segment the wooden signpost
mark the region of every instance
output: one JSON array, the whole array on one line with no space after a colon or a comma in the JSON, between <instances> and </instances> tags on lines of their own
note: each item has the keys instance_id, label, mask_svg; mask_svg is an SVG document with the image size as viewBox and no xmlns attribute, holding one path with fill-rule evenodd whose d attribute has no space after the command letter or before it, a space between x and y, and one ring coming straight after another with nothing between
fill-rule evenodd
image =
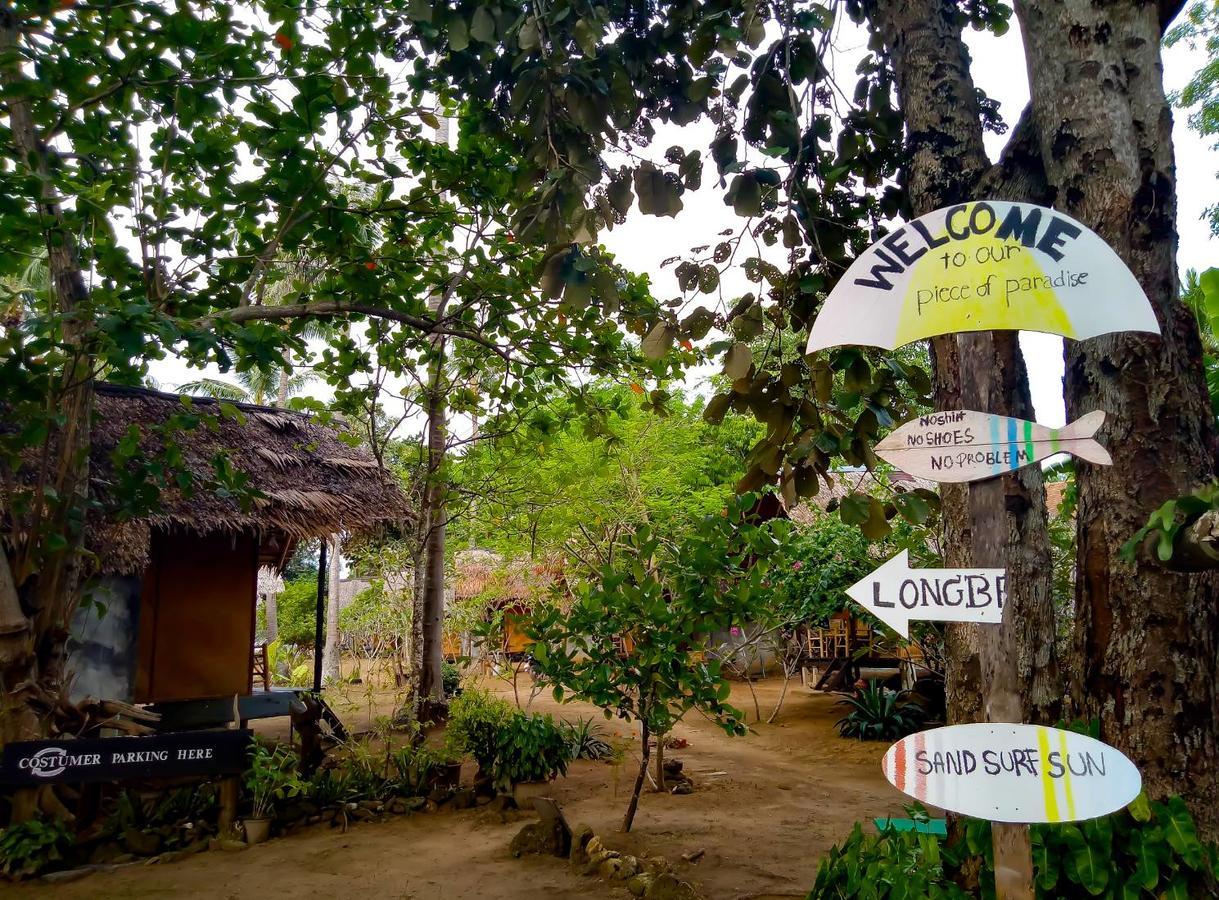
<instances>
[{"instance_id":1,"label":"wooden signpost","mask_svg":"<svg viewBox=\"0 0 1219 900\"><path fill-rule=\"evenodd\" d=\"M910 569L908 551L904 550L847 590L852 599L903 637L909 637L909 621L969 622L996 624L1001 623L1006 595L1006 577L1004 569Z\"/></svg>"},{"instance_id":2,"label":"wooden signpost","mask_svg":"<svg viewBox=\"0 0 1219 900\"><path fill-rule=\"evenodd\" d=\"M907 425L878 448L883 456L906 471L939 481L969 481L971 563L982 570L1003 571L1007 528L1003 475L1055 452L1054 444L1088 461L1109 464L1108 454L1091 439L1105 414L1096 412L1057 432L1022 420L976 412L990 407L995 329L1041 331L1079 340L1121 330L1159 333L1158 322L1142 288L1118 255L1094 232L1060 212L1023 203L984 200L933 211L898 228L859 256L831 292L810 331L808 353L838 345L869 345L892 349L928 336L957 334L962 411L946 411ZM1015 624L1009 615L980 630L979 656L985 715L992 739L1018 728L1023 715L1017 669ZM997 900L1034 900L1031 840L1025 817L1003 818L1000 803L989 808L972 811L991 818ZM1099 784L1109 791L1113 784L1094 778L1067 798L1082 808L1116 809L1130 801L1133 780L1122 780L1111 805L1083 795ZM877 571L861 601L875 612L899 610L874 606L886 583ZM910 610L909 618L939 618L922 612L948 608L934 603L934 586L931 601ZM958 434L952 416L971 417L967 433ZM946 440L951 447L927 447L927 440ZM999 441L991 437L992 424L999 429Z\"/></svg>"},{"instance_id":3,"label":"wooden signpost","mask_svg":"<svg viewBox=\"0 0 1219 900\"><path fill-rule=\"evenodd\" d=\"M133 780L151 778L238 773L244 770L251 737L248 729L222 729L181 732L162 735L24 742L5 744L0 762L0 784L28 786L60 782L79 783Z\"/></svg>"},{"instance_id":4,"label":"wooden signpost","mask_svg":"<svg viewBox=\"0 0 1219 900\"><path fill-rule=\"evenodd\" d=\"M878 455L902 471L920 478L941 482L967 482L993 477L1039 461L1060 452L1067 452L1094 464L1109 465L1113 462L1108 452L1092 438L1105 420L1104 411L1095 411L1062 428L1050 428L1025 420L969 410L935 412L904 424L877 444L875 450Z\"/></svg>"},{"instance_id":5,"label":"wooden signpost","mask_svg":"<svg viewBox=\"0 0 1219 900\"><path fill-rule=\"evenodd\" d=\"M964 815L1006 823L1052 823L1077 821L1102 816L1119 810L1135 799L1141 790L1141 776L1133 763L1120 752L1092 738L1056 728L1017 724L965 724L928 730L904 738L889 749L881 765L886 777L895 787L921 802Z\"/></svg>"}]
</instances>

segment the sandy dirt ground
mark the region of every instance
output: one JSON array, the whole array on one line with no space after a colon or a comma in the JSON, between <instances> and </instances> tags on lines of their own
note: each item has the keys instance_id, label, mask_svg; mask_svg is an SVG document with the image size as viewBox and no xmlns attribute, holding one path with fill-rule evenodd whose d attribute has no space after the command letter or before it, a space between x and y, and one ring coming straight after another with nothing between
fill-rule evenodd
<instances>
[{"instance_id":1,"label":"sandy dirt ground","mask_svg":"<svg viewBox=\"0 0 1219 900\"><path fill-rule=\"evenodd\" d=\"M811 693L794 682L777 723L754 725L753 702L744 685L734 685L733 703L748 711L752 734L734 739L703 719L691 718L674 731L690 745L667 754L682 760L696 787L689 796L645 792L631 834L618 832L638 760L636 740L620 764L580 761L550 791L572 824L587 823L613 848L637 854L664 855L710 899L802 897L812 885L821 855L846 836L855 821L901 812L902 796L884 780L879 764L886 745L843 740L832 727L841 713L832 696ZM12 889L13 897L112 898L328 898L354 897L537 900L541 898L630 897L623 887L578 874L565 861L539 857L511 859L508 844L527 818L505 823L488 810L446 811L354 825L346 833L321 824L243 851L204 853L172 864L127 867L62 885L28 885ZM560 706L540 695L530 709L573 718L601 713L577 702ZM780 691L778 680L757 686L764 719ZM628 741L631 729L619 722L605 722L607 731ZM368 720L368 706L344 714L349 721ZM391 702L387 697L372 704L374 715ZM703 851L696 863L681 859Z\"/></svg>"}]
</instances>

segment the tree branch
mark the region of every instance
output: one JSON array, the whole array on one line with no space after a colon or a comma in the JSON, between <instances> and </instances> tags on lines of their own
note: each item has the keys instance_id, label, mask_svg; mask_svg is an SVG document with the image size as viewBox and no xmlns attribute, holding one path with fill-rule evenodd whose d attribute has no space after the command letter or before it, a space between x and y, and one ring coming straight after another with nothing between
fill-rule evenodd
<instances>
[{"instance_id":1,"label":"tree branch","mask_svg":"<svg viewBox=\"0 0 1219 900\"><path fill-rule=\"evenodd\" d=\"M475 332L447 327L438 321L369 304L327 300L277 306L240 306L196 320L195 324L201 327L223 321L237 323L311 317L329 317L356 314L397 322L407 325L427 335L444 335L471 341L490 350L507 362L513 362L511 352L488 338Z\"/></svg>"}]
</instances>

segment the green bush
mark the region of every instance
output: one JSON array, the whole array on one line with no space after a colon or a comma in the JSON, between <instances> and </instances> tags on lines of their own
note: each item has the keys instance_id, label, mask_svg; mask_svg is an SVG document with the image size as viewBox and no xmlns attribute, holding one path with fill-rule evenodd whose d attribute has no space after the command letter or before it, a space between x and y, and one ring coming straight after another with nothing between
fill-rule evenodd
<instances>
[{"instance_id":1,"label":"green bush","mask_svg":"<svg viewBox=\"0 0 1219 900\"><path fill-rule=\"evenodd\" d=\"M23 877L36 875L53 867L64 859L74 844L74 835L65 823L57 819L37 817L0 829L0 871L9 876Z\"/></svg>"},{"instance_id":2,"label":"green bush","mask_svg":"<svg viewBox=\"0 0 1219 900\"><path fill-rule=\"evenodd\" d=\"M500 732L500 740L491 775L497 789L509 790L513 784L546 781L566 773L571 758L569 740L551 715L528 715L517 711Z\"/></svg>"},{"instance_id":3,"label":"green bush","mask_svg":"<svg viewBox=\"0 0 1219 900\"><path fill-rule=\"evenodd\" d=\"M853 737L862 740L880 740L893 741L920 730L926 721L922 705L906 701L895 692L884 688L874 681L854 695L840 700L838 704L849 707L849 713L837 722L836 726L843 737Z\"/></svg>"},{"instance_id":4,"label":"green bush","mask_svg":"<svg viewBox=\"0 0 1219 900\"><path fill-rule=\"evenodd\" d=\"M442 664L442 684L445 697L452 698L459 696L462 692L462 669L459 665L445 660Z\"/></svg>"},{"instance_id":5,"label":"green bush","mask_svg":"<svg viewBox=\"0 0 1219 900\"><path fill-rule=\"evenodd\" d=\"M1173 797L1164 802L1149 802L1143 794L1125 809L1106 817L1075 823L1035 825L1031 829L1036 891L1039 900L1058 900L1065 897L1104 897L1119 900L1188 900L1219 896L1219 847L1202 843L1182 798ZM929 835L890 830L866 835L858 824L842 847L834 847L820 866L809 900L840 900L845 897L872 900L931 900L993 897L990 822L966 819L962 839L952 847ZM926 811L917 805L907 810L912 817L926 819ZM980 882L980 888L961 887Z\"/></svg>"},{"instance_id":6,"label":"green bush","mask_svg":"<svg viewBox=\"0 0 1219 900\"><path fill-rule=\"evenodd\" d=\"M286 644L298 646L312 646L315 635L317 593L316 576L305 576L286 583L285 588L277 597L277 638Z\"/></svg>"},{"instance_id":7,"label":"green bush","mask_svg":"<svg viewBox=\"0 0 1219 900\"><path fill-rule=\"evenodd\" d=\"M289 749L281 745L271 749L254 739L251 744L250 765L242 778L251 807L251 814L255 817L273 817L277 803L296 797L304 792L307 786L297 773L297 756Z\"/></svg>"},{"instance_id":8,"label":"green bush","mask_svg":"<svg viewBox=\"0 0 1219 900\"><path fill-rule=\"evenodd\" d=\"M452 700L449 709L449 716L446 731L446 739L455 752L468 754L474 758L483 774L491 774L499 748L500 732L517 712L509 703L482 690L468 690Z\"/></svg>"},{"instance_id":9,"label":"green bush","mask_svg":"<svg viewBox=\"0 0 1219 900\"><path fill-rule=\"evenodd\" d=\"M483 691L471 690L454 699L450 706L446 737L451 749L458 753L467 753L475 759L482 775L490 778L498 790L508 790L516 783L548 780L565 772L572 755L568 737L551 716L528 715Z\"/></svg>"}]
</instances>

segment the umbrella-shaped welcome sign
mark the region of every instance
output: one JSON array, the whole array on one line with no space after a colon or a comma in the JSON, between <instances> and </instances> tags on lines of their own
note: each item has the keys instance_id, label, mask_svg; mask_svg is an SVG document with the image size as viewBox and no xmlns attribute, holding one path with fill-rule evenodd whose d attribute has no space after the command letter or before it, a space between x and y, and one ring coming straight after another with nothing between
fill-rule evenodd
<instances>
[{"instance_id":1,"label":"umbrella-shaped welcome sign","mask_svg":"<svg viewBox=\"0 0 1219 900\"><path fill-rule=\"evenodd\" d=\"M808 352L842 344L869 345L892 349L915 340L943 334L997 329L1038 331L1079 339L1117 331L1160 332L1156 317L1140 285L1118 255L1095 233L1063 213L1034 205L1002 201L978 201L937 210L896 229L858 257L832 291L811 330Z\"/></svg>"}]
</instances>

